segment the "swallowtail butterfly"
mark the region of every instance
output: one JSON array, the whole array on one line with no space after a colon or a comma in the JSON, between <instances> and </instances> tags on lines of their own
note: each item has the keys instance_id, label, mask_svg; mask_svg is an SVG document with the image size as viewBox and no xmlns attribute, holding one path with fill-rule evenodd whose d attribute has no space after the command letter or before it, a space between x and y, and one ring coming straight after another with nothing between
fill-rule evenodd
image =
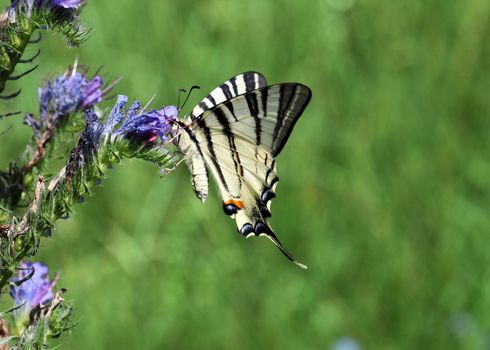
<instances>
[{"instance_id":1,"label":"swallowtail butterfly","mask_svg":"<svg viewBox=\"0 0 490 350\"><path fill-rule=\"evenodd\" d=\"M274 85L267 85L265 77L256 72L247 72L231 78L209 93L192 111L186 119L177 122L175 143L184 156L192 175L192 184L197 197L204 202L208 194L208 168L211 172L217 183L222 199L224 212L236 220L239 233L247 238L251 236L264 236L270 239L285 256L302 268L307 267L298 262L282 245L268 224L268 220L271 216L270 207L278 180L275 158L282 150L295 124L310 101L311 91L307 86L297 83L286 83Z\"/></svg>"}]
</instances>

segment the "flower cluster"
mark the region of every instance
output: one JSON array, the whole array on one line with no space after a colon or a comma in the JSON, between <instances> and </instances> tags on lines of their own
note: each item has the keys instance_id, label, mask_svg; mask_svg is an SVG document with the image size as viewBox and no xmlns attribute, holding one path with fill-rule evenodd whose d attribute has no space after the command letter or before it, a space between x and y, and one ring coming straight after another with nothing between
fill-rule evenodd
<instances>
[{"instance_id":1,"label":"flower cluster","mask_svg":"<svg viewBox=\"0 0 490 350\"><path fill-rule=\"evenodd\" d=\"M56 274L53 280L49 278L48 266L38 262L31 263L23 262L18 268L19 274L10 280L10 294L14 300L14 308L10 312L3 314L0 320L0 349L36 349L47 348L48 340L58 336L63 332L73 327L72 320L73 310L70 302L66 302L61 296L66 290L55 291L54 287L58 279ZM15 344L7 344L15 339Z\"/></svg>"},{"instance_id":2,"label":"flower cluster","mask_svg":"<svg viewBox=\"0 0 490 350\"><path fill-rule=\"evenodd\" d=\"M40 112L39 119L35 119L32 114L27 114L24 119L24 123L30 126L38 138L41 131L45 129L49 121L52 125L57 125L62 120L66 118L69 114L91 108L96 104L102 101L104 96L112 89L116 82L104 87L102 76L96 75L90 79L86 74L76 70L78 69L76 63L73 68L68 69L64 74L57 77L52 81L47 81L44 87L38 88L38 96L40 108Z\"/></svg>"},{"instance_id":3,"label":"flower cluster","mask_svg":"<svg viewBox=\"0 0 490 350\"><path fill-rule=\"evenodd\" d=\"M112 86L102 91L103 81L99 75L95 75L92 79L88 79L86 75L77 71L76 65L64 74L59 76L53 81L48 81L44 87L38 90L38 95L39 99L41 116L46 117L50 110L59 115L63 116L76 111L91 107L96 103L101 102L104 95Z\"/></svg>"},{"instance_id":4,"label":"flower cluster","mask_svg":"<svg viewBox=\"0 0 490 350\"><path fill-rule=\"evenodd\" d=\"M53 6L67 8L78 8L86 1L84 0L52 0L50 1L43 1L50 3L52 7Z\"/></svg>"},{"instance_id":5,"label":"flower cluster","mask_svg":"<svg viewBox=\"0 0 490 350\"><path fill-rule=\"evenodd\" d=\"M124 135L133 139L133 137L151 144L159 138L164 142L169 140L172 128L177 117L178 111L177 106L167 106L158 110L152 110L147 112L137 113L139 109L140 105L138 101L135 101L129 110L120 128L113 133L116 135ZM115 116L118 120L122 116ZM119 97L126 98L125 96L121 96Z\"/></svg>"},{"instance_id":6,"label":"flower cluster","mask_svg":"<svg viewBox=\"0 0 490 350\"><path fill-rule=\"evenodd\" d=\"M119 95L116 102L105 122L99 111L88 109L85 115L85 129L81 135L77 144L70 154L67 164L51 181L47 188L53 193L63 195L67 206L55 208L54 219L61 217L70 211L69 206L72 200L83 201L85 195L90 193L90 188L93 183L99 183L106 176L105 171L124 157L144 159L158 165L163 175L174 168L178 161L179 156L164 145L171 141L178 112L177 107L171 106L145 111L138 101L134 101L129 108L127 107L128 99L125 95ZM68 188L74 189L70 194L70 201L66 200L67 196L62 194Z\"/></svg>"},{"instance_id":7,"label":"flower cluster","mask_svg":"<svg viewBox=\"0 0 490 350\"><path fill-rule=\"evenodd\" d=\"M53 23L67 21L69 22L76 21L76 17L78 10L87 0L11 0L11 4L8 9L3 15L5 21L12 24L18 22L19 17L23 17L32 19L36 18L38 13L44 12L50 16Z\"/></svg>"},{"instance_id":8,"label":"flower cluster","mask_svg":"<svg viewBox=\"0 0 490 350\"><path fill-rule=\"evenodd\" d=\"M14 300L14 304L20 307L20 314L24 316L28 314L33 309L39 305L47 303L54 297L53 288L58 280L56 275L52 281L49 277L48 266L38 262L35 263L25 262L20 265L18 275L10 281L13 283L11 285L10 294Z\"/></svg>"},{"instance_id":9,"label":"flower cluster","mask_svg":"<svg viewBox=\"0 0 490 350\"><path fill-rule=\"evenodd\" d=\"M10 17L14 16L17 9L21 9L27 13L31 13L33 10L46 9L68 9L73 10L78 8L85 3L85 0L11 0L11 4L9 10L9 15Z\"/></svg>"},{"instance_id":10,"label":"flower cluster","mask_svg":"<svg viewBox=\"0 0 490 350\"><path fill-rule=\"evenodd\" d=\"M159 139L163 142L167 141L171 138L172 128L177 117L178 111L177 107L173 106L169 106L156 110L151 110L147 112L141 110L141 106L139 101L133 102L131 106L126 109L128 98L123 95L118 95L116 104L112 109L108 117L107 122L102 122L98 115L94 111L90 110L86 111L86 136L91 145L95 147L99 144L100 140L109 138L113 140L116 138L123 138L145 144L151 144Z\"/></svg>"}]
</instances>

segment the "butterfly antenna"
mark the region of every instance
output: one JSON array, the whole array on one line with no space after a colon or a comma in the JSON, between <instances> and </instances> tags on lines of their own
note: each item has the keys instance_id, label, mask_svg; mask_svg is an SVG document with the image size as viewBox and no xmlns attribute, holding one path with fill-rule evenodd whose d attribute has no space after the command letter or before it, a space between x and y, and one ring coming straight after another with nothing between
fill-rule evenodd
<instances>
[{"instance_id":1,"label":"butterfly antenna","mask_svg":"<svg viewBox=\"0 0 490 350\"><path fill-rule=\"evenodd\" d=\"M186 92L187 91L183 88L179 88L178 93L177 107L180 112L180 108L181 110L180 104L181 94Z\"/></svg>"},{"instance_id":2,"label":"butterfly antenna","mask_svg":"<svg viewBox=\"0 0 490 350\"><path fill-rule=\"evenodd\" d=\"M200 89L200 87L195 85L190 88L184 101L181 107L180 104L180 97L182 92L186 93L186 90L182 88L179 89L178 103L177 104L179 110L180 110L184 107L190 96L193 90L198 89Z\"/></svg>"}]
</instances>

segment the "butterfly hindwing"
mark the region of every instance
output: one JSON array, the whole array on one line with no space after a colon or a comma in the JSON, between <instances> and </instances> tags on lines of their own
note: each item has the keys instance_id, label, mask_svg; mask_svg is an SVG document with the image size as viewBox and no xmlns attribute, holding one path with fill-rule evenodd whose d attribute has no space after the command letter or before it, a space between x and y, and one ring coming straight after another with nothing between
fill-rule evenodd
<instances>
[{"instance_id":1,"label":"butterfly hindwing","mask_svg":"<svg viewBox=\"0 0 490 350\"><path fill-rule=\"evenodd\" d=\"M186 162L192 175L192 185L197 197L203 202L206 200L208 193L208 170L204 159L203 148L196 138L196 134L190 127L185 126L178 128L180 132L176 138L176 142L177 146L183 154Z\"/></svg>"},{"instance_id":2,"label":"butterfly hindwing","mask_svg":"<svg viewBox=\"0 0 490 350\"><path fill-rule=\"evenodd\" d=\"M238 230L244 237L257 236L265 236L272 240L287 257L302 267L283 247L269 225L271 199L275 197L275 188L278 181L275 157L280 153L296 122L311 98L311 90L302 84L290 83L267 86L263 76L254 72L248 72L231 79L214 90L194 108L187 129L181 132L178 145L184 154L193 176L193 185L197 195L202 200L207 194L207 166L216 180L223 202L223 210L236 220Z\"/></svg>"}]
</instances>

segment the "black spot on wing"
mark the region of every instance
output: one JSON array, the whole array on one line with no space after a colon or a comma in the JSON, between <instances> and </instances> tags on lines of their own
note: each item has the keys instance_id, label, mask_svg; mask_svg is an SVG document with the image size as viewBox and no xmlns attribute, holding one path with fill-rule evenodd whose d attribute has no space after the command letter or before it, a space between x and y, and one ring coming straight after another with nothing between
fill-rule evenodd
<instances>
[{"instance_id":1,"label":"black spot on wing","mask_svg":"<svg viewBox=\"0 0 490 350\"><path fill-rule=\"evenodd\" d=\"M271 213L267 205L268 205L269 201L276 197L275 193L269 188L265 188L262 192L262 193L259 199L258 197L257 204L260 209L260 213L263 219L265 219L270 218L272 214Z\"/></svg>"},{"instance_id":2,"label":"black spot on wing","mask_svg":"<svg viewBox=\"0 0 490 350\"><path fill-rule=\"evenodd\" d=\"M255 223L255 227L250 223L246 223L239 229L239 233L244 236L246 236L252 233L256 236L258 236L263 233L268 234L272 234L272 231L267 224L266 224L260 220Z\"/></svg>"},{"instance_id":3,"label":"black spot on wing","mask_svg":"<svg viewBox=\"0 0 490 350\"><path fill-rule=\"evenodd\" d=\"M240 234L246 237L248 235L251 233L255 233L253 226L249 223L247 223L243 225L239 231Z\"/></svg>"},{"instance_id":4,"label":"black spot on wing","mask_svg":"<svg viewBox=\"0 0 490 350\"><path fill-rule=\"evenodd\" d=\"M271 200L277 196L275 194L271 189L267 188L265 189L264 189L261 195L261 197L260 199L263 204L266 204Z\"/></svg>"},{"instance_id":5,"label":"black spot on wing","mask_svg":"<svg viewBox=\"0 0 490 350\"><path fill-rule=\"evenodd\" d=\"M266 207L268 206L261 205L260 210L261 216L265 219L270 218L272 215L268 208Z\"/></svg>"},{"instance_id":6,"label":"black spot on wing","mask_svg":"<svg viewBox=\"0 0 490 350\"><path fill-rule=\"evenodd\" d=\"M260 221L256 223L255 228L255 234L258 235L262 233L266 233L267 234L272 232L272 230L264 223Z\"/></svg>"},{"instance_id":7,"label":"black spot on wing","mask_svg":"<svg viewBox=\"0 0 490 350\"><path fill-rule=\"evenodd\" d=\"M225 213L225 214L229 216L237 213L239 209L236 205L232 204L224 204L223 202L223 210Z\"/></svg>"}]
</instances>

